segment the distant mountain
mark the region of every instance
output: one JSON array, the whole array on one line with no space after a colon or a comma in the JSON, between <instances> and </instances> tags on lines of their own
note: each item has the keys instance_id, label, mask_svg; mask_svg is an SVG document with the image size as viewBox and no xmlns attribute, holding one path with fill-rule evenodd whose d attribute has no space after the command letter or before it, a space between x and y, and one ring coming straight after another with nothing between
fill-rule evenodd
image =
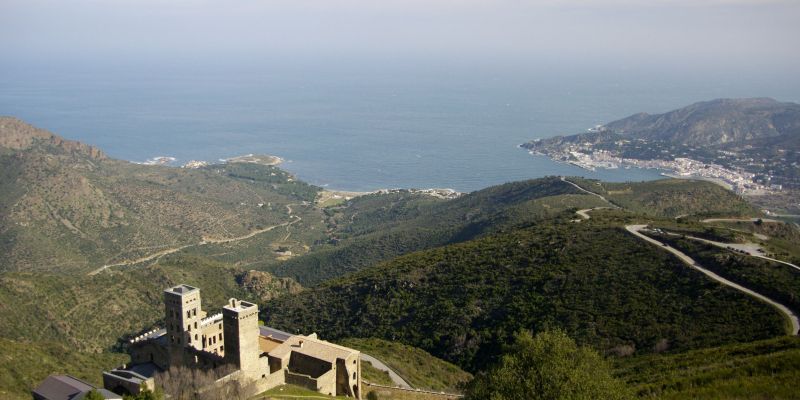
<instances>
[{"instance_id":1,"label":"distant mountain","mask_svg":"<svg viewBox=\"0 0 800 400\"><path fill-rule=\"evenodd\" d=\"M27 150L37 146L46 146L53 150L59 150L68 153L74 153L81 154L93 159L106 159L106 156L98 149L89 145L74 141L66 140L56 135L45 130L34 127L18 119L11 117L0 117L0 148L4 148L14 150Z\"/></svg>"},{"instance_id":2,"label":"distant mountain","mask_svg":"<svg viewBox=\"0 0 800 400\"><path fill-rule=\"evenodd\" d=\"M750 98L746 99L720 99L696 103L686 107L665 113L652 115L645 113L636 114L607 124L602 127L613 132L636 138L664 141L691 146L732 146L763 142L797 144L800 136L800 104L778 101L767 98Z\"/></svg>"},{"instance_id":3,"label":"distant mountain","mask_svg":"<svg viewBox=\"0 0 800 400\"><path fill-rule=\"evenodd\" d=\"M720 99L698 103L661 114L640 113L602 125L579 134L532 140L520 146L535 154L545 155L554 160L571 163L587 169L630 167L657 168L681 175L722 182L739 193L745 195L760 208L770 210L779 214L800 214L800 204L796 200L800 192L800 104L778 101L767 98L744 99Z\"/></svg>"}]
</instances>

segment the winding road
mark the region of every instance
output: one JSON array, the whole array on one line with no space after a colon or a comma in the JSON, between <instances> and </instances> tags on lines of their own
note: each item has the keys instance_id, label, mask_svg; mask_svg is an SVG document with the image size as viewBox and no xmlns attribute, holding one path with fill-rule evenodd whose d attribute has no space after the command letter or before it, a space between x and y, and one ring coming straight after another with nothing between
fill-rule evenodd
<instances>
[{"instance_id":1,"label":"winding road","mask_svg":"<svg viewBox=\"0 0 800 400\"><path fill-rule=\"evenodd\" d=\"M407 382L388 366L379 360L367 354L361 353L360 358L362 362L364 361L368 362L375 368L379 370L387 372L392 381L399 387L407 389L414 389Z\"/></svg>"},{"instance_id":2,"label":"winding road","mask_svg":"<svg viewBox=\"0 0 800 400\"><path fill-rule=\"evenodd\" d=\"M789 266L800 271L800 266L784 261L758 254L761 247L760 245L753 243L746 243L742 244L738 243L724 243L692 236L684 236L688 239L716 246L725 249L734 249L745 253L746 255L767 260ZM666 232L671 235L680 236L678 234Z\"/></svg>"},{"instance_id":3,"label":"winding road","mask_svg":"<svg viewBox=\"0 0 800 400\"><path fill-rule=\"evenodd\" d=\"M797 335L800 330L800 320L789 308L754 291L724 278L702 267L693 259L681 251L641 233L641 231L647 227L647 225L628 225L624 228L635 236L650 243L658 246L670 252L690 267L702 273L712 279L722 284L740 291L750 296L760 300L774 307L786 317L791 322L791 335Z\"/></svg>"}]
</instances>

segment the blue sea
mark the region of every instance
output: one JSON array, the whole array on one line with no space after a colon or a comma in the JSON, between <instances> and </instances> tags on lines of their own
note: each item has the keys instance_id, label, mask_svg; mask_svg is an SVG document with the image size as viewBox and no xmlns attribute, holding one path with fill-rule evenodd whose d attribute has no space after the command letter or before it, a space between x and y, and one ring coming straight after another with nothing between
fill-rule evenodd
<instances>
[{"instance_id":1,"label":"blue sea","mask_svg":"<svg viewBox=\"0 0 800 400\"><path fill-rule=\"evenodd\" d=\"M640 181L660 178L659 171L630 169L589 171L529 154L517 145L532 139L573 133L638 112L663 112L699 101L722 97L773 96L780 100L797 101L797 85L720 76L674 76L617 70L602 72L500 70L441 70L387 69L326 70L320 66L281 70L268 68L232 71L191 69L162 71L156 68L55 71L46 69L4 71L0 78L0 114L14 116L67 138L96 145L112 157L139 162L158 156L176 157L179 164L192 160L212 161L249 153L277 155L285 160L283 167L305 181L331 189L363 191L385 188L447 188L470 191L505 182L551 175L579 175L611 181Z\"/></svg>"}]
</instances>

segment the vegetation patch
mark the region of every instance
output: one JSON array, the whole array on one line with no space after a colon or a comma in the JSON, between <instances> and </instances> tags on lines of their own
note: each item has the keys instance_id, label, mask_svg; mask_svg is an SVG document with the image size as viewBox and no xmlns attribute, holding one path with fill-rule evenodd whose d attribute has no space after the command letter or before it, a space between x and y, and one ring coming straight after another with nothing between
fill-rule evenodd
<instances>
[{"instance_id":1,"label":"vegetation patch","mask_svg":"<svg viewBox=\"0 0 800 400\"><path fill-rule=\"evenodd\" d=\"M414 388L438 391L456 392L462 390L462 386L472 378L471 374L465 372L455 365L439 359L420 349L395 342L373 338L362 339L356 338L349 338L339 341L342 345L356 349L377 358L388 366L408 382Z\"/></svg>"}]
</instances>

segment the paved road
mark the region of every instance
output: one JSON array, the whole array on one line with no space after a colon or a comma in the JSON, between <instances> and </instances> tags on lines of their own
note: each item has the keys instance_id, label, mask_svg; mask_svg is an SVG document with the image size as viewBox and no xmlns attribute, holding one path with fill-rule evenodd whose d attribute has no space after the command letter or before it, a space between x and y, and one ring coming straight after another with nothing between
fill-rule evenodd
<instances>
[{"instance_id":1,"label":"paved road","mask_svg":"<svg viewBox=\"0 0 800 400\"><path fill-rule=\"evenodd\" d=\"M637 237L662 248L670 252L692 268L697 270L714 280L722 284L738 290L767 303L777 309L788 318L791 324L791 335L797 335L800 330L800 321L796 315L789 309L785 306L747 288L726 279L710 271L703 268L695 261L690 257L681 251L643 234L640 231L648 225L628 225L624 228Z\"/></svg>"},{"instance_id":2,"label":"paved road","mask_svg":"<svg viewBox=\"0 0 800 400\"><path fill-rule=\"evenodd\" d=\"M361 353L360 359L363 361L369 362L374 367L379 370L388 372L389 376L396 385L402 388L409 389L413 389L407 381L406 381L390 368L385 364L379 360L367 354Z\"/></svg>"},{"instance_id":3,"label":"paved road","mask_svg":"<svg viewBox=\"0 0 800 400\"><path fill-rule=\"evenodd\" d=\"M710 219L705 219L701 220L702 223L721 222L755 222L760 219L762 222L777 223L783 222L778 220L766 218L708 218Z\"/></svg>"},{"instance_id":4,"label":"paved road","mask_svg":"<svg viewBox=\"0 0 800 400\"><path fill-rule=\"evenodd\" d=\"M696 237L692 236L686 236L686 238L697 241L713 245L722 248L729 249L727 248L743 251L750 256L767 260L786 265L800 271L800 266L784 261L765 256L760 254L759 250L763 250L760 245L753 243L746 243L742 244L738 243L724 243Z\"/></svg>"}]
</instances>

